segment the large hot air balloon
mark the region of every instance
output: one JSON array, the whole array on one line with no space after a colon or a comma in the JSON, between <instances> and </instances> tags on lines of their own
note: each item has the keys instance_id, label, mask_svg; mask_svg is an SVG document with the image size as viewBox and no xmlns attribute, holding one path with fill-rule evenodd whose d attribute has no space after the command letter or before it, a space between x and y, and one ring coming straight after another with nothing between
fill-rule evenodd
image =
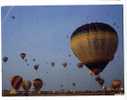
<instances>
[{"instance_id":1,"label":"large hot air balloon","mask_svg":"<svg viewBox=\"0 0 127 100\"><path fill-rule=\"evenodd\" d=\"M3 62L7 62L8 61L8 57L6 56L2 58Z\"/></svg>"},{"instance_id":2,"label":"large hot air balloon","mask_svg":"<svg viewBox=\"0 0 127 100\"><path fill-rule=\"evenodd\" d=\"M16 76L13 76L11 80L11 84L13 88L10 92L12 94L16 94L16 90L19 90L22 84L23 80L24 79L20 76L18 75L14 75Z\"/></svg>"},{"instance_id":3,"label":"large hot air balloon","mask_svg":"<svg viewBox=\"0 0 127 100\"><path fill-rule=\"evenodd\" d=\"M103 71L106 66L114 57L115 52L116 52L118 41L117 33L110 25L103 23L89 23L91 24L86 24L76 29L73 33L71 37L71 48L76 57L80 60L80 62L84 64L94 75L98 75L99 73Z\"/></svg>"},{"instance_id":4,"label":"large hot air balloon","mask_svg":"<svg viewBox=\"0 0 127 100\"><path fill-rule=\"evenodd\" d=\"M43 84L43 81L41 79L37 78L38 79L33 80L33 84L35 91L39 93L41 88L42 88Z\"/></svg>"}]
</instances>

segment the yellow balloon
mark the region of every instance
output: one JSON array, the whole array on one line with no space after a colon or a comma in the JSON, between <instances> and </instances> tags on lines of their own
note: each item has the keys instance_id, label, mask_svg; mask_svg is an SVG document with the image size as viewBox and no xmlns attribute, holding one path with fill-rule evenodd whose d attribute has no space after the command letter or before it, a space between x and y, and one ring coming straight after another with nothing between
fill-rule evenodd
<instances>
[{"instance_id":1,"label":"yellow balloon","mask_svg":"<svg viewBox=\"0 0 127 100\"><path fill-rule=\"evenodd\" d=\"M74 31L71 37L71 48L73 52L80 61L80 62L84 64L96 75L103 71L103 70L108 63L108 62L112 60L116 51L118 42L117 32L113 29L110 25L102 23L89 23L91 24L87 24L80 27Z\"/></svg>"}]
</instances>

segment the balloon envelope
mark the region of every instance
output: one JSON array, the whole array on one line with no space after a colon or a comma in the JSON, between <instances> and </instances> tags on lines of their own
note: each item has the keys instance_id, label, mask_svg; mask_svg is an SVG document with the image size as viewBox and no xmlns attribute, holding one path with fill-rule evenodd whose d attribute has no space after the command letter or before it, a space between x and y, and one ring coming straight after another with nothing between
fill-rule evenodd
<instances>
[{"instance_id":1,"label":"balloon envelope","mask_svg":"<svg viewBox=\"0 0 127 100\"><path fill-rule=\"evenodd\" d=\"M42 87L43 85L43 81L42 80L37 78L38 79L33 80L33 84L35 91L39 91Z\"/></svg>"},{"instance_id":2,"label":"balloon envelope","mask_svg":"<svg viewBox=\"0 0 127 100\"><path fill-rule=\"evenodd\" d=\"M51 62L51 66L54 67L55 66L55 62Z\"/></svg>"},{"instance_id":3,"label":"balloon envelope","mask_svg":"<svg viewBox=\"0 0 127 100\"><path fill-rule=\"evenodd\" d=\"M33 62L37 61L35 60L37 59L33 58Z\"/></svg>"},{"instance_id":4,"label":"balloon envelope","mask_svg":"<svg viewBox=\"0 0 127 100\"><path fill-rule=\"evenodd\" d=\"M12 19L15 19L15 16L12 16Z\"/></svg>"},{"instance_id":5,"label":"balloon envelope","mask_svg":"<svg viewBox=\"0 0 127 100\"><path fill-rule=\"evenodd\" d=\"M3 62L7 62L8 60L8 56L7 58L6 56L2 58Z\"/></svg>"},{"instance_id":6,"label":"balloon envelope","mask_svg":"<svg viewBox=\"0 0 127 100\"><path fill-rule=\"evenodd\" d=\"M21 53L20 56L23 60L25 59L26 55L26 53Z\"/></svg>"},{"instance_id":7,"label":"balloon envelope","mask_svg":"<svg viewBox=\"0 0 127 100\"><path fill-rule=\"evenodd\" d=\"M23 80L23 78L21 76L17 75L15 76L13 76L11 80L11 84L13 88L17 90L21 87Z\"/></svg>"},{"instance_id":8,"label":"balloon envelope","mask_svg":"<svg viewBox=\"0 0 127 100\"><path fill-rule=\"evenodd\" d=\"M75 88L76 84L76 83L72 83L72 84Z\"/></svg>"},{"instance_id":9,"label":"balloon envelope","mask_svg":"<svg viewBox=\"0 0 127 100\"><path fill-rule=\"evenodd\" d=\"M81 63L85 64L88 69L92 71L95 75L97 75L101 72L102 72L105 67L113 58L117 48L118 39L116 31L109 25L108 24L100 23L89 23L91 24L87 24L80 27L74 31L71 37L71 46L72 50L75 55L80 61Z\"/></svg>"},{"instance_id":10,"label":"balloon envelope","mask_svg":"<svg viewBox=\"0 0 127 100\"><path fill-rule=\"evenodd\" d=\"M22 86L24 90L28 91L31 87L32 85L31 81L27 80L23 80Z\"/></svg>"},{"instance_id":11,"label":"balloon envelope","mask_svg":"<svg viewBox=\"0 0 127 100\"><path fill-rule=\"evenodd\" d=\"M37 71L39 67L39 64L35 64L37 65L34 65L34 69Z\"/></svg>"},{"instance_id":12,"label":"balloon envelope","mask_svg":"<svg viewBox=\"0 0 127 100\"><path fill-rule=\"evenodd\" d=\"M62 64L65 69L67 66L67 62L65 62Z\"/></svg>"},{"instance_id":13,"label":"balloon envelope","mask_svg":"<svg viewBox=\"0 0 127 100\"><path fill-rule=\"evenodd\" d=\"M112 83L112 88L115 89L120 89L121 85L121 81L119 80L113 80Z\"/></svg>"}]
</instances>

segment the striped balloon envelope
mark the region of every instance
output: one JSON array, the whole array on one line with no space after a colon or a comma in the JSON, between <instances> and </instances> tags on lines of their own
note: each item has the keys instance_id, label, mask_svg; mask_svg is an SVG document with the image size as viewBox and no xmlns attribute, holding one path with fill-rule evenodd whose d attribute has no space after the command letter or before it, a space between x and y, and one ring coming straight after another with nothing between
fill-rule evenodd
<instances>
[{"instance_id":1,"label":"striped balloon envelope","mask_svg":"<svg viewBox=\"0 0 127 100\"><path fill-rule=\"evenodd\" d=\"M43 85L43 81L41 79L37 78L38 79L33 80L33 84L35 91L40 91L40 89L41 89Z\"/></svg>"},{"instance_id":2,"label":"striped balloon envelope","mask_svg":"<svg viewBox=\"0 0 127 100\"><path fill-rule=\"evenodd\" d=\"M13 76L11 80L11 84L14 89L17 90L21 87L23 80L24 79L20 76L16 75L17 76Z\"/></svg>"},{"instance_id":3,"label":"striped balloon envelope","mask_svg":"<svg viewBox=\"0 0 127 100\"><path fill-rule=\"evenodd\" d=\"M114 55L116 51L118 42L118 38L117 33L110 25L103 23L89 23L91 24L86 24L76 29L73 33L71 37L71 48L76 57L80 60L80 62L86 65L86 66L94 75L98 75L99 73L103 71L103 70L109 62L110 61L114 58Z\"/></svg>"}]
</instances>

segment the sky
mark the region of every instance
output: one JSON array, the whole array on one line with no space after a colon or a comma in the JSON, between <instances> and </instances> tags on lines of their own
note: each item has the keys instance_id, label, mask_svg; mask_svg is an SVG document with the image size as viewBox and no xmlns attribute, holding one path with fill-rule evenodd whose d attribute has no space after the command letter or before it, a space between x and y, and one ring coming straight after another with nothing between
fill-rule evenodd
<instances>
[{"instance_id":1,"label":"sky","mask_svg":"<svg viewBox=\"0 0 127 100\"><path fill-rule=\"evenodd\" d=\"M73 53L70 47L70 38L75 29L82 25L93 22L101 22L106 23L112 26L116 31L118 35L118 47L113 60L111 61L100 75L105 81L104 85L110 88L112 80L117 79L124 81L124 74L123 41L123 10L121 5L87 5L83 6L5 6L1 8L2 12L2 18L1 22L2 28L2 57L6 56L9 58L7 62L2 62L2 89L12 89L10 82L11 78L15 75L19 75L23 77L23 79L28 80L34 80L35 78L39 78L43 80L44 86L43 84L42 90L62 90L60 89L69 90L77 90L81 91L86 90L97 90L101 88L96 82L93 76L90 75L88 70L85 66L81 69L77 68L76 64L80 62L76 56ZM19 53L25 52L27 57L29 66L24 62L21 58ZM38 71L35 71L33 67L34 64L40 64ZM61 64L65 62L69 63L65 69ZM51 62L56 62L54 67L51 66ZM37 58L35 62L32 61L33 58ZM76 82L76 86L71 85ZM67 57L70 53L71 57ZM60 86L63 85L63 88Z\"/></svg>"}]
</instances>

